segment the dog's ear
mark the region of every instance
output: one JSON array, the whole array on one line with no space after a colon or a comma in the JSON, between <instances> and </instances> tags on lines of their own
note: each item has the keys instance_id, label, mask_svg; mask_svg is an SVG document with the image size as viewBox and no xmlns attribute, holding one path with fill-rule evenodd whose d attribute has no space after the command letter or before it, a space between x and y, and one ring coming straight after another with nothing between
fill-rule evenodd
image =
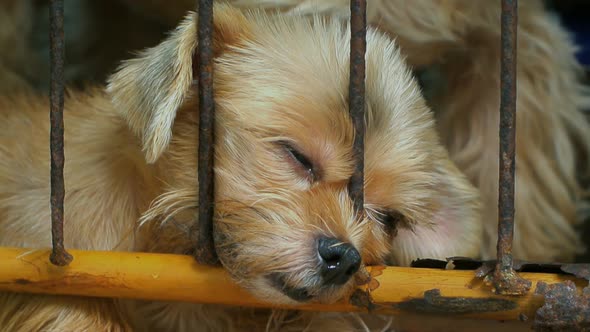
<instances>
[{"instance_id":1,"label":"dog's ear","mask_svg":"<svg viewBox=\"0 0 590 332\"><path fill-rule=\"evenodd\" d=\"M117 71L109 78L107 90L115 107L126 120L131 130L141 139L142 147L147 163L154 163L167 148L172 136L172 129L177 110L181 107L191 90L193 79L193 59L197 46L197 15L191 12L180 25L172 32L168 38L156 46L141 52L138 57L124 62ZM237 43L244 37L248 27L247 19L240 10L225 4L215 4L213 9L214 13L213 50L215 56L219 56L229 45Z\"/></svg>"},{"instance_id":2,"label":"dog's ear","mask_svg":"<svg viewBox=\"0 0 590 332\"><path fill-rule=\"evenodd\" d=\"M445 157L437 161L433 185L436 193L432 203L432 219L425 223L414 224L410 227L400 227L393 242L393 258L396 264L407 266L414 260L420 258L444 259L455 256L462 256L477 259L481 252L483 233L483 227L481 215L481 206L479 193L476 188L469 183L467 179L446 156L444 152Z\"/></svg>"}]
</instances>

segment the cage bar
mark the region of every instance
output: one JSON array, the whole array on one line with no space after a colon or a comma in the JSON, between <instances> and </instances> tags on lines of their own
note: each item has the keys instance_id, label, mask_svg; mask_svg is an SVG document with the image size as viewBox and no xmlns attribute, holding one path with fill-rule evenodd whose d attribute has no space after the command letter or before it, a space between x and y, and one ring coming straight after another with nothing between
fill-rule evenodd
<instances>
[{"instance_id":1,"label":"cage bar","mask_svg":"<svg viewBox=\"0 0 590 332\"><path fill-rule=\"evenodd\" d=\"M494 278L495 291L504 294L522 294L530 289L531 284L517 275L513 268L512 246L514 227L514 198L515 176L515 136L516 132L517 64L517 36L518 14L518 0L502 0L501 23L501 85L500 118L499 139L500 143L499 150L499 183L497 261Z\"/></svg>"},{"instance_id":2,"label":"cage bar","mask_svg":"<svg viewBox=\"0 0 590 332\"><path fill-rule=\"evenodd\" d=\"M469 317L477 319L518 320L525 316L532 318L544 302L544 298L531 293L519 296L494 295L487 284L474 277L473 270L452 270L421 268L370 266L366 268L372 278L370 282L360 286L351 296L333 304L303 304L294 306L280 305L259 300L235 283L223 268L196 264L191 256L170 254L70 250L77 258L66 268L53 266L47 262L50 249L0 248L0 291L24 292L28 293L134 299L216 304L266 308L281 308L314 311L343 312L367 312L390 315L409 313L449 315L453 317ZM552 284L569 280L575 283L579 295L587 284L586 280L563 274L521 272L533 281L535 286L542 282Z\"/></svg>"},{"instance_id":3,"label":"cage bar","mask_svg":"<svg viewBox=\"0 0 590 332\"><path fill-rule=\"evenodd\" d=\"M354 129L353 154L355 162L355 166L354 171L349 181L349 194L357 211L363 211L364 201L364 147L365 125L365 86L366 66L365 62L366 46L366 0L350 0L351 19L350 26L351 31L350 50L350 70L349 93L349 111L352 121Z\"/></svg>"},{"instance_id":4,"label":"cage bar","mask_svg":"<svg viewBox=\"0 0 590 332\"><path fill-rule=\"evenodd\" d=\"M51 210L52 253L49 260L54 264L61 266L69 265L73 257L65 250L63 229L65 188L63 171L64 167L64 123L63 118L64 96L64 60L65 56L64 37L64 11L63 0L51 0L49 8L50 12L50 123L50 145L51 163L50 170L51 192L50 200Z\"/></svg>"},{"instance_id":5,"label":"cage bar","mask_svg":"<svg viewBox=\"0 0 590 332\"><path fill-rule=\"evenodd\" d=\"M219 262L215 251L213 237L214 197L214 173L213 169L214 157L214 133L215 107L213 87L213 0L198 0L197 54L196 61L193 61L193 71L198 77L198 94L199 102L198 106L199 118L198 168L199 203L198 212L198 225L195 255L198 262L202 264L214 265Z\"/></svg>"}]
</instances>

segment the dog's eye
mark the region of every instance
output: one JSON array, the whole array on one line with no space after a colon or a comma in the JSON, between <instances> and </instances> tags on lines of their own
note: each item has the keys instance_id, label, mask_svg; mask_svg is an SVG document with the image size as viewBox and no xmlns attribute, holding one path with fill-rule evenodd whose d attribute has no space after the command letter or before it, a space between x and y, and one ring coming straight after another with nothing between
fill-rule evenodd
<instances>
[{"instance_id":1,"label":"dog's eye","mask_svg":"<svg viewBox=\"0 0 590 332\"><path fill-rule=\"evenodd\" d=\"M293 161L297 163L300 168L305 172L304 176L310 179L311 182L314 182L316 180L315 175L315 171L314 166L310 160L302 153L297 149L290 144L285 142L281 142L281 144L284 148L288 155Z\"/></svg>"},{"instance_id":2,"label":"dog's eye","mask_svg":"<svg viewBox=\"0 0 590 332\"><path fill-rule=\"evenodd\" d=\"M388 232L394 233L397 229L400 223L404 222L404 215L399 212L395 210L382 210L378 212L376 218L381 224L385 226Z\"/></svg>"}]
</instances>

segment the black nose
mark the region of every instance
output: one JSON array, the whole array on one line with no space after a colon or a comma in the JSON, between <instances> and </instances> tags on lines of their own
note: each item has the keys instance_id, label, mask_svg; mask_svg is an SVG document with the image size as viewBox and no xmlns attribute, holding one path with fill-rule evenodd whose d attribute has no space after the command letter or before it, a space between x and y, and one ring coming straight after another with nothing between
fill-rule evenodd
<instances>
[{"instance_id":1,"label":"black nose","mask_svg":"<svg viewBox=\"0 0 590 332\"><path fill-rule=\"evenodd\" d=\"M325 284L334 285L341 285L345 283L359 270L361 259L359 252L350 244L346 243L334 238L322 237L318 241L318 252L321 258L321 270L320 272Z\"/></svg>"}]
</instances>

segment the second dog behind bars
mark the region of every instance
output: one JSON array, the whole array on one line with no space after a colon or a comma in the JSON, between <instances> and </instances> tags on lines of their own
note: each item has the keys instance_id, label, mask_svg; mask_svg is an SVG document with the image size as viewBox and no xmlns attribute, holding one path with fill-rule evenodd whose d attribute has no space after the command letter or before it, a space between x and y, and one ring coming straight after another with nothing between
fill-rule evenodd
<instances>
[{"instance_id":1,"label":"second dog behind bars","mask_svg":"<svg viewBox=\"0 0 590 332\"><path fill-rule=\"evenodd\" d=\"M216 212L214 222L215 247L223 265L235 280L259 298L279 303L335 302L349 294L357 284L367 281L365 266L380 264L408 265L413 259L479 255L483 233L478 192L450 160L437 135L433 117L392 39L370 28L367 34L367 101L365 161L365 218L357 217L346 188L353 169L352 144L355 133L348 113L349 27L341 21L317 16L303 17L241 11L225 5L216 5L214 20L216 127L215 179ZM191 13L165 41L126 63L110 78L108 88L68 93L65 110L65 247L81 249L186 253L194 251L189 229L196 223L198 107L192 71L196 40L196 17ZM258 331L263 329L286 331L348 331L386 325L388 319L365 316L240 309L220 306L2 293L0 297L0 326L6 331ZM49 194L49 107L47 99L23 94L0 100L0 246L47 247L51 245Z\"/></svg>"}]
</instances>

